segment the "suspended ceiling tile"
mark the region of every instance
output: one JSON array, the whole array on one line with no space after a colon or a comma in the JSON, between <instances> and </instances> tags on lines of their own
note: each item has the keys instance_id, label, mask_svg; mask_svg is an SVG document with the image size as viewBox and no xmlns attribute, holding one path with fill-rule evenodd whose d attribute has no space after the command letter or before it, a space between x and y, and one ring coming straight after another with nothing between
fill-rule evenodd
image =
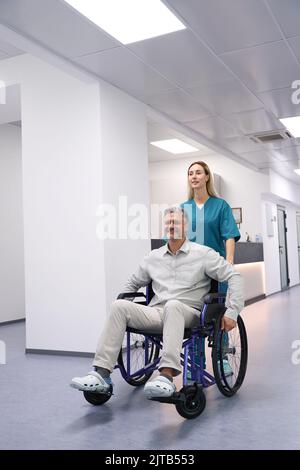
<instances>
[{"instance_id":1,"label":"suspended ceiling tile","mask_svg":"<svg viewBox=\"0 0 300 470\"><path fill-rule=\"evenodd\" d=\"M151 95L148 99L147 103L154 108L159 110L167 114L174 119L183 122L207 116L209 115L209 112L202 107L197 101L179 90L152 96Z\"/></svg>"},{"instance_id":2,"label":"suspended ceiling tile","mask_svg":"<svg viewBox=\"0 0 300 470\"><path fill-rule=\"evenodd\" d=\"M25 52L21 50L16 48L10 44L0 38L0 51L10 57L13 57L24 53Z\"/></svg>"},{"instance_id":3,"label":"suspended ceiling tile","mask_svg":"<svg viewBox=\"0 0 300 470\"><path fill-rule=\"evenodd\" d=\"M282 162L276 161L278 162L273 161L275 162L270 162L269 164L269 168L270 168L276 171L280 170L284 170L282 169L287 167L284 167L284 163Z\"/></svg>"},{"instance_id":4,"label":"suspended ceiling tile","mask_svg":"<svg viewBox=\"0 0 300 470\"><path fill-rule=\"evenodd\" d=\"M149 142L160 140L174 139L175 138L179 139L186 143L191 145L197 149L197 154L202 155L206 155L216 153L208 147L176 130L163 125L160 123L148 123L147 127L148 139ZM161 149L153 145L149 145L149 148L152 152L157 150L160 151ZM188 152L187 156L191 155ZM195 153L193 151L192 155ZM164 150L161 151L165 152Z\"/></svg>"},{"instance_id":5,"label":"suspended ceiling tile","mask_svg":"<svg viewBox=\"0 0 300 470\"><path fill-rule=\"evenodd\" d=\"M262 103L241 84L238 80L230 79L217 85L213 84L201 84L188 88L189 93L193 95L204 107L211 111L212 114L217 114L226 115L230 113L252 110L262 108Z\"/></svg>"},{"instance_id":6,"label":"suspended ceiling tile","mask_svg":"<svg viewBox=\"0 0 300 470\"><path fill-rule=\"evenodd\" d=\"M156 148L150 144L149 145L148 150L149 156L149 160L152 161L164 161L169 160L171 161L180 158L184 158L186 154L181 154L177 155L173 154L162 149ZM190 155L194 155L193 153Z\"/></svg>"},{"instance_id":7,"label":"suspended ceiling tile","mask_svg":"<svg viewBox=\"0 0 300 470\"><path fill-rule=\"evenodd\" d=\"M294 173L294 169L299 169L300 165L300 159L296 160L286 161L282 163L288 168L291 172L291 173L295 175L295 177L299 178L299 184L300 182L300 177Z\"/></svg>"},{"instance_id":8,"label":"suspended ceiling tile","mask_svg":"<svg viewBox=\"0 0 300 470\"><path fill-rule=\"evenodd\" d=\"M285 177L290 180L294 183L300 186L299 177L300 176L296 175L293 171L290 175L290 171L288 176Z\"/></svg>"},{"instance_id":9,"label":"suspended ceiling tile","mask_svg":"<svg viewBox=\"0 0 300 470\"><path fill-rule=\"evenodd\" d=\"M276 162L278 163L273 162L271 163L270 164L270 168L274 169L275 170L285 170L290 176L293 174L293 170L297 168L297 164L296 166L293 162L292 164L289 162Z\"/></svg>"},{"instance_id":10,"label":"suspended ceiling tile","mask_svg":"<svg viewBox=\"0 0 300 470\"><path fill-rule=\"evenodd\" d=\"M148 122L147 125L147 130L148 138L149 142L154 141L170 139L175 137L175 131L160 123L156 123ZM152 149L156 149L158 147L151 146L150 148Z\"/></svg>"},{"instance_id":11,"label":"suspended ceiling tile","mask_svg":"<svg viewBox=\"0 0 300 470\"><path fill-rule=\"evenodd\" d=\"M284 41L271 43L221 55L224 61L237 76L252 90L256 92L261 92L278 88L288 87L298 77L300 77L300 66L296 61Z\"/></svg>"},{"instance_id":12,"label":"suspended ceiling tile","mask_svg":"<svg viewBox=\"0 0 300 470\"><path fill-rule=\"evenodd\" d=\"M291 165L287 162L281 162L275 163L275 162L269 164L269 168L270 168L285 178L286 178L292 181L300 186L300 178L294 171L294 169L298 167L294 165Z\"/></svg>"},{"instance_id":13,"label":"suspended ceiling tile","mask_svg":"<svg viewBox=\"0 0 300 470\"><path fill-rule=\"evenodd\" d=\"M219 141L220 144L233 152L237 153L238 154L253 151L258 151L263 149L262 145L253 142L248 138L243 136L241 137L230 137Z\"/></svg>"},{"instance_id":14,"label":"suspended ceiling tile","mask_svg":"<svg viewBox=\"0 0 300 470\"><path fill-rule=\"evenodd\" d=\"M288 147L280 149L275 149L271 152L276 158L278 160L283 162L290 161L296 161L300 159L300 146L295 146L291 147Z\"/></svg>"},{"instance_id":15,"label":"suspended ceiling tile","mask_svg":"<svg viewBox=\"0 0 300 470\"><path fill-rule=\"evenodd\" d=\"M200 41L188 30L184 30L128 45L128 47L132 50L147 63L151 65L166 77L172 81L184 87L195 82L204 83L218 83L231 77L230 74L222 63L202 45Z\"/></svg>"},{"instance_id":16,"label":"suspended ceiling tile","mask_svg":"<svg viewBox=\"0 0 300 470\"><path fill-rule=\"evenodd\" d=\"M207 118L193 121L184 123L187 126L194 130L195 130L204 135L208 138L212 140L219 139L224 139L224 138L237 136L238 134L237 130L233 127L226 121L220 118L216 117L209 117Z\"/></svg>"},{"instance_id":17,"label":"suspended ceiling tile","mask_svg":"<svg viewBox=\"0 0 300 470\"><path fill-rule=\"evenodd\" d=\"M282 129L285 127L274 116L263 109L259 109L257 110L249 111L238 113L231 114L223 117L225 118L244 134L251 134L261 132L274 130L278 129Z\"/></svg>"},{"instance_id":18,"label":"suspended ceiling tile","mask_svg":"<svg viewBox=\"0 0 300 470\"><path fill-rule=\"evenodd\" d=\"M203 151L203 150L195 152L193 152L185 154L178 154L176 155L158 148L156 148L151 145L150 144L148 149L149 157L149 161L172 161L177 159L190 158L192 162L201 159L202 157L210 155L214 153L208 149L207 148L207 152Z\"/></svg>"},{"instance_id":19,"label":"suspended ceiling tile","mask_svg":"<svg viewBox=\"0 0 300 470\"><path fill-rule=\"evenodd\" d=\"M299 104L292 100L293 94L298 91L294 89L290 86L285 88L259 93L259 97L263 102L267 108L268 108L279 118L281 118L300 115L300 93L298 93ZM298 76L300 79L300 74ZM293 78L296 79L296 77Z\"/></svg>"},{"instance_id":20,"label":"suspended ceiling tile","mask_svg":"<svg viewBox=\"0 0 300 470\"><path fill-rule=\"evenodd\" d=\"M137 57L124 47L120 47L99 53L86 56L76 59L77 63L112 84L120 88L138 98L145 101L149 95L153 95L157 93L167 91L175 88L172 84L163 78L149 67L140 61Z\"/></svg>"},{"instance_id":21,"label":"suspended ceiling tile","mask_svg":"<svg viewBox=\"0 0 300 470\"><path fill-rule=\"evenodd\" d=\"M261 0L199 0L191 0L187 1L177 0L167 0L167 3L174 7L182 16L186 20L190 27L214 49L216 53L220 53L253 46L259 44L274 41L281 39L280 33L266 7Z\"/></svg>"},{"instance_id":22,"label":"suspended ceiling tile","mask_svg":"<svg viewBox=\"0 0 300 470\"><path fill-rule=\"evenodd\" d=\"M4 52L0 50L0 60L5 59L7 59L9 56Z\"/></svg>"},{"instance_id":23,"label":"suspended ceiling tile","mask_svg":"<svg viewBox=\"0 0 300 470\"><path fill-rule=\"evenodd\" d=\"M288 41L292 48L299 61L300 61L300 36L298 36L296 37L290 38ZM297 78L299 79L300 77L300 73ZM300 33L300 29L299 28L298 34ZM299 18L300 20L300 17Z\"/></svg>"},{"instance_id":24,"label":"suspended ceiling tile","mask_svg":"<svg viewBox=\"0 0 300 470\"><path fill-rule=\"evenodd\" d=\"M257 151L241 153L240 156L250 162L257 166L259 164L263 164L261 163L267 164L271 162L277 162L276 158L271 155L267 152L260 150L258 151Z\"/></svg>"},{"instance_id":25,"label":"suspended ceiling tile","mask_svg":"<svg viewBox=\"0 0 300 470\"><path fill-rule=\"evenodd\" d=\"M263 145L268 151L272 151L277 149L282 150L292 146L299 146L300 144L300 138L294 139L296 138L289 138L291 139L278 140L270 143L264 143Z\"/></svg>"},{"instance_id":26,"label":"suspended ceiling tile","mask_svg":"<svg viewBox=\"0 0 300 470\"><path fill-rule=\"evenodd\" d=\"M1 0L0 5L0 22L29 37L37 41L48 48L68 58L108 49L114 47L119 46L119 43L105 34L102 30L63 1L59 0Z\"/></svg>"},{"instance_id":27,"label":"suspended ceiling tile","mask_svg":"<svg viewBox=\"0 0 300 470\"><path fill-rule=\"evenodd\" d=\"M270 6L286 37L297 36L299 33L300 3L299 0L267 0Z\"/></svg>"},{"instance_id":28,"label":"suspended ceiling tile","mask_svg":"<svg viewBox=\"0 0 300 470\"><path fill-rule=\"evenodd\" d=\"M261 170L264 169L268 169L270 168L270 164L274 163L272 162L258 162L256 165L257 168Z\"/></svg>"},{"instance_id":29,"label":"suspended ceiling tile","mask_svg":"<svg viewBox=\"0 0 300 470\"><path fill-rule=\"evenodd\" d=\"M174 159L174 155L161 149L155 147L149 144L148 149L149 162L170 160L172 161Z\"/></svg>"},{"instance_id":30,"label":"suspended ceiling tile","mask_svg":"<svg viewBox=\"0 0 300 470\"><path fill-rule=\"evenodd\" d=\"M202 157L215 154L215 152L205 145L203 145L197 141L188 137L180 132L160 123L154 122L148 122L147 129L148 138L149 146L148 144L149 161L157 161L172 160L180 158L189 158L195 160L202 158ZM195 152L187 153L183 154L175 155L168 152L150 144L151 142L159 140L163 140L172 139L176 138L181 140L195 147L198 150Z\"/></svg>"}]
</instances>

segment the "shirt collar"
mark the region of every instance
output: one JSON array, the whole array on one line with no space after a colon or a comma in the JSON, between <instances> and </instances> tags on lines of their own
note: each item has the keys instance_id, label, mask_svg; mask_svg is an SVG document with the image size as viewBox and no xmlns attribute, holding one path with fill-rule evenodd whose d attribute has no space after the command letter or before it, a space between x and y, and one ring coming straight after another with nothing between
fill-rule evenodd
<instances>
[{"instance_id":1,"label":"shirt collar","mask_svg":"<svg viewBox=\"0 0 300 470\"><path fill-rule=\"evenodd\" d=\"M189 253L190 249L190 243L188 239L186 238L185 242L183 244L179 249L178 251L181 252L181 251L185 253ZM165 255L167 253L173 254L169 249L168 245L168 241L164 246L164 250L163 255Z\"/></svg>"}]
</instances>

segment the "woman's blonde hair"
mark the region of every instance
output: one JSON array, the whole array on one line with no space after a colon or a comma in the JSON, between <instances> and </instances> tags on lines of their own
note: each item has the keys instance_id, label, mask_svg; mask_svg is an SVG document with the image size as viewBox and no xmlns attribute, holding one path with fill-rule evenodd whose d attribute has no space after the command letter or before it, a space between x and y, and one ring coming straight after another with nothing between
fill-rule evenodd
<instances>
[{"instance_id":1,"label":"woman's blonde hair","mask_svg":"<svg viewBox=\"0 0 300 470\"><path fill-rule=\"evenodd\" d=\"M201 161L196 161L191 164L188 169L187 174L189 177L189 171L192 166L197 164L201 166L204 170L206 175L210 176L209 177L208 181L206 183L206 188L209 195L209 196L214 197L218 197L217 191L216 190L214 186L213 176L208 165L205 162ZM193 199L194 197L194 191L191 187L188 180L188 199Z\"/></svg>"}]
</instances>

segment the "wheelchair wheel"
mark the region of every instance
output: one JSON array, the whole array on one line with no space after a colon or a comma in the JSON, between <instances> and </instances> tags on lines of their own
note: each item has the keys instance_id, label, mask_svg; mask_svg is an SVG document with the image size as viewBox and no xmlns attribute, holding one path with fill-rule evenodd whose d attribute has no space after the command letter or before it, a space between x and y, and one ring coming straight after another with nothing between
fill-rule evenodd
<instances>
[{"instance_id":1,"label":"wheelchair wheel","mask_svg":"<svg viewBox=\"0 0 300 470\"><path fill-rule=\"evenodd\" d=\"M160 348L154 343L148 338L148 361L146 365L145 360L145 346L146 344L144 335L134 333L130 333L130 375L132 375L136 372L148 365L154 362L159 356ZM127 383L133 386L140 386L145 384L152 375L153 371L132 377L128 378L124 377ZM121 370L122 368L127 374L127 351L122 349L119 354L118 359L118 364Z\"/></svg>"},{"instance_id":2,"label":"wheelchair wheel","mask_svg":"<svg viewBox=\"0 0 300 470\"><path fill-rule=\"evenodd\" d=\"M216 383L221 393L226 396L229 397L235 394L242 384L246 373L248 353L247 338L245 327L241 316L238 316L236 327L228 332L221 330L221 324L222 316L218 319L215 325L213 342L212 359L213 370Z\"/></svg>"},{"instance_id":3,"label":"wheelchair wheel","mask_svg":"<svg viewBox=\"0 0 300 470\"><path fill-rule=\"evenodd\" d=\"M111 385L108 392L104 394L105 393L101 393L85 391L84 390L83 394L86 400L91 404L97 406L101 405L108 401L111 397L113 393L113 386Z\"/></svg>"},{"instance_id":4,"label":"wheelchair wheel","mask_svg":"<svg viewBox=\"0 0 300 470\"><path fill-rule=\"evenodd\" d=\"M203 411L206 405L206 398L204 393L202 389L197 389L194 385L184 387L179 391L185 395L186 399L175 404L176 409L179 414L184 418L189 419L193 419L199 416Z\"/></svg>"}]
</instances>

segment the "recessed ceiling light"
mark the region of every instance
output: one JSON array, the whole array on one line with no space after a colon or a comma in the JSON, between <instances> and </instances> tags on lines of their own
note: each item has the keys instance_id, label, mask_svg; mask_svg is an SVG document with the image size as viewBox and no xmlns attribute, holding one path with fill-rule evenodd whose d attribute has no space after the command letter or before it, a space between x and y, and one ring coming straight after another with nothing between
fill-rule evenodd
<instances>
[{"instance_id":1,"label":"recessed ceiling light","mask_svg":"<svg viewBox=\"0 0 300 470\"><path fill-rule=\"evenodd\" d=\"M198 149L180 140L175 138L176 139L171 139L152 142L150 143L153 145L169 152L175 154L180 154L194 152L198 151Z\"/></svg>"},{"instance_id":2,"label":"recessed ceiling light","mask_svg":"<svg viewBox=\"0 0 300 470\"><path fill-rule=\"evenodd\" d=\"M159 0L64 0L69 4L90 20L123 44L127 44L185 29L183 23Z\"/></svg>"},{"instance_id":3,"label":"recessed ceiling light","mask_svg":"<svg viewBox=\"0 0 300 470\"><path fill-rule=\"evenodd\" d=\"M280 121L287 129L292 135L295 138L300 137L300 116L294 116L296 117L291 117L279 119Z\"/></svg>"},{"instance_id":4,"label":"recessed ceiling light","mask_svg":"<svg viewBox=\"0 0 300 470\"><path fill-rule=\"evenodd\" d=\"M294 172L298 174L300 177L300 169L294 169Z\"/></svg>"}]
</instances>

